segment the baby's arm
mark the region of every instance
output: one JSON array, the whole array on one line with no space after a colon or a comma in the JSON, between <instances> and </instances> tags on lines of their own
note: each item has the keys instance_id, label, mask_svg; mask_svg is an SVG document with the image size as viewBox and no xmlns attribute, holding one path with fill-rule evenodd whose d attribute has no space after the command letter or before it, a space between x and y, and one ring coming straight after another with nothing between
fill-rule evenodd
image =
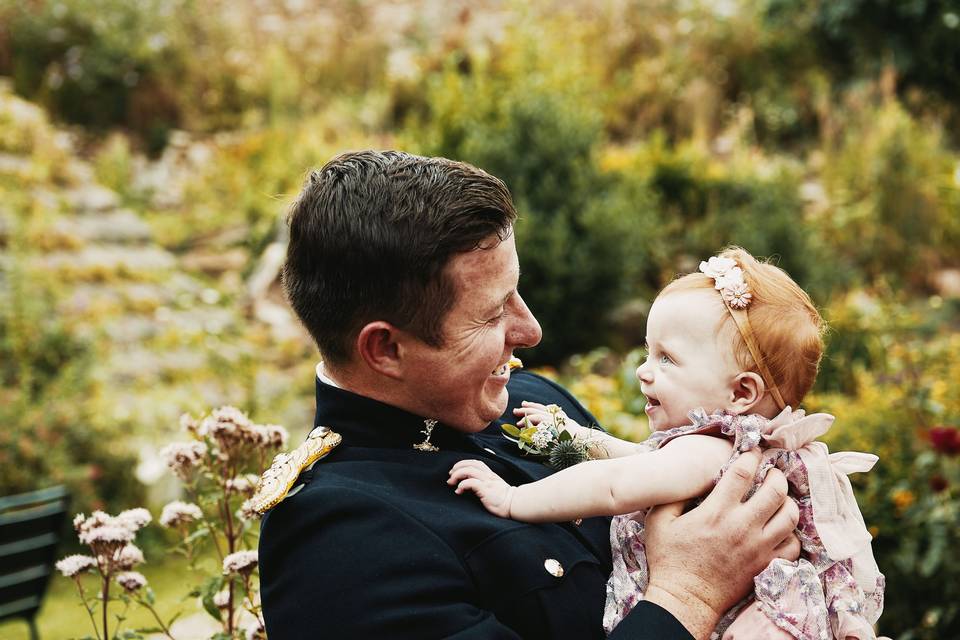
<instances>
[{"instance_id":1,"label":"baby's arm","mask_svg":"<svg viewBox=\"0 0 960 640\"><path fill-rule=\"evenodd\" d=\"M727 440L705 435L689 435L675 439L659 450L614 459L587 461L556 473L539 481L515 487L510 486L481 462L474 460L459 461L451 470L448 484L456 485L458 494L466 490L475 492L485 507L496 515L526 522L560 522L585 517L625 514L651 506L689 499L707 492L712 486L714 477L731 456L732 446Z\"/></svg>"},{"instance_id":2,"label":"baby's arm","mask_svg":"<svg viewBox=\"0 0 960 640\"><path fill-rule=\"evenodd\" d=\"M587 442L590 449L591 459L614 458L633 455L643 450L638 444L617 438L599 429L590 428L580 425L567 416L554 405L551 406L561 417L563 423L561 428L566 429L570 434ZM521 417L530 426L536 426L543 422L551 423L554 419L554 413L549 406L538 403L523 401L521 407L514 409L514 414Z\"/></svg>"}]
</instances>

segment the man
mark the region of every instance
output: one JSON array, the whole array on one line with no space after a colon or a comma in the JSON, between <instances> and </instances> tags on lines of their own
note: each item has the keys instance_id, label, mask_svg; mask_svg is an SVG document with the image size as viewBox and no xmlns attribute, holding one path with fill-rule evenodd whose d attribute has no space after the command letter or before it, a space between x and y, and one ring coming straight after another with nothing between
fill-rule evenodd
<instances>
[{"instance_id":1,"label":"man","mask_svg":"<svg viewBox=\"0 0 960 640\"><path fill-rule=\"evenodd\" d=\"M530 482L551 472L500 436L499 425L523 399L557 404L582 425L596 420L560 387L532 373L511 373L508 363L515 350L538 344L542 331L517 290L520 271L512 233L516 212L504 183L467 164L394 152L365 151L340 155L311 175L290 214L290 241L283 281L292 306L318 344L324 363L318 367L316 430L291 458L282 458L268 475L276 491L260 498L264 507L280 501L264 518L260 544L261 590L269 638L601 638L605 583L611 568L607 518L547 525L525 524L490 516L472 496L457 496L445 482L451 465L464 458L480 458L511 483ZM702 505L682 516L680 505L660 508L646 520L650 583L647 595L610 638L706 638L722 613L749 591L753 577L776 555L797 556L798 544L790 536L798 517L782 474L771 472L760 491L744 504L740 501L759 462L759 455L744 455ZM289 480L300 474L290 493Z\"/></svg>"}]
</instances>

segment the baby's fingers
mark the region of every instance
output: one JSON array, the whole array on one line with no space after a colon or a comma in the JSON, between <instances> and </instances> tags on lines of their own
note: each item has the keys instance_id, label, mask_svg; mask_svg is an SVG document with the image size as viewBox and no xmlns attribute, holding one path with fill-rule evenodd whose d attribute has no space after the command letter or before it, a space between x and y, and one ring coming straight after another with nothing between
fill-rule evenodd
<instances>
[{"instance_id":1,"label":"baby's fingers","mask_svg":"<svg viewBox=\"0 0 960 640\"><path fill-rule=\"evenodd\" d=\"M448 485L453 485L464 478L471 477L477 477L487 473L492 473L484 463L474 460L463 460L458 462L451 468L447 482Z\"/></svg>"},{"instance_id":2,"label":"baby's fingers","mask_svg":"<svg viewBox=\"0 0 960 640\"><path fill-rule=\"evenodd\" d=\"M455 494L461 494L465 491L470 491L479 495L481 483L480 479L472 478L467 478L461 481L460 481L455 490Z\"/></svg>"}]
</instances>

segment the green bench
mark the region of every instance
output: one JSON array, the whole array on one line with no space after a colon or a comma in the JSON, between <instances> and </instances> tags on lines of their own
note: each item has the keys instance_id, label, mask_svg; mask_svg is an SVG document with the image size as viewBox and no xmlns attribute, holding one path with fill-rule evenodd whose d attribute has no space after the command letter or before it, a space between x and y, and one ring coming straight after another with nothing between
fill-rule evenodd
<instances>
[{"instance_id":1,"label":"green bench","mask_svg":"<svg viewBox=\"0 0 960 640\"><path fill-rule=\"evenodd\" d=\"M21 617L29 624L31 640L38 640L38 634L35 619L53 571L59 540L64 530L69 504L69 495L65 487L57 486L51 488L0 498L0 621Z\"/></svg>"}]
</instances>

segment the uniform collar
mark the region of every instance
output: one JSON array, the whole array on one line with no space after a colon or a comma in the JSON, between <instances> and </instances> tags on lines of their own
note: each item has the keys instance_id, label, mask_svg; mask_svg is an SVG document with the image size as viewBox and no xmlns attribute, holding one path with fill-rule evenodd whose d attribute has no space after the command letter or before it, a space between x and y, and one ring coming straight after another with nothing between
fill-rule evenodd
<instances>
[{"instance_id":1,"label":"uniform collar","mask_svg":"<svg viewBox=\"0 0 960 640\"><path fill-rule=\"evenodd\" d=\"M401 409L330 384L317 377L316 382L316 412L314 426L325 426L340 434L346 446L370 446L374 447L412 449L413 445L424 442L425 416L419 416ZM476 447L469 435L438 422L432 430L430 443L442 450L468 450Z\"/></svg>"}]
</instances>

